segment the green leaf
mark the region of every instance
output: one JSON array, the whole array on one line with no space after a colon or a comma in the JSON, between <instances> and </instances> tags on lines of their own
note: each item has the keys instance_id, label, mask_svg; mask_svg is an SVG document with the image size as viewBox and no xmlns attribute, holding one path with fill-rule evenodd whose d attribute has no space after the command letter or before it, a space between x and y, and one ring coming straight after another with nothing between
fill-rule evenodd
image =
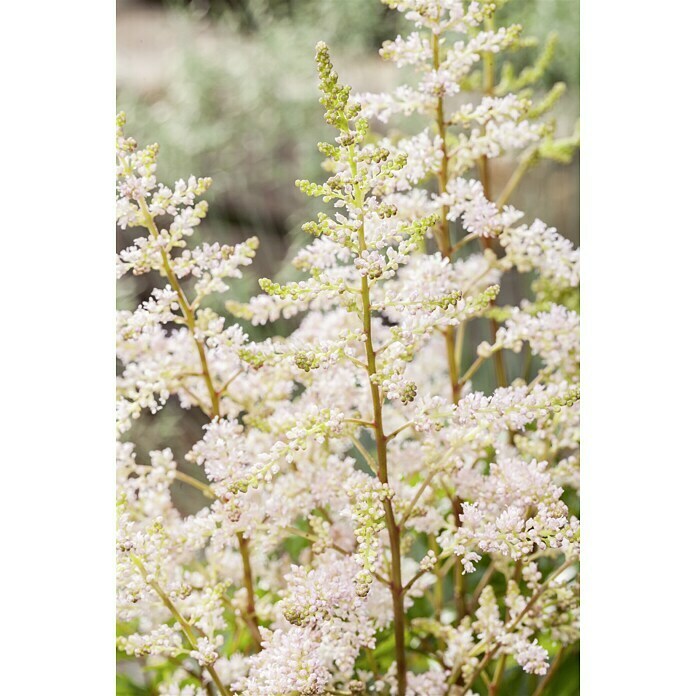
<instances>
[{"instance_id":1,"label":"green leaf","mask_svg":"<svg viewBox=\"0 0 696 696\"><path fill-rule=\"evenodd\" d=\"M116 679L116 696L149 696L149 692L146 688L139 686L131 681L129 678L121 674L117 674Z\"/></svg>"}]
</instances>

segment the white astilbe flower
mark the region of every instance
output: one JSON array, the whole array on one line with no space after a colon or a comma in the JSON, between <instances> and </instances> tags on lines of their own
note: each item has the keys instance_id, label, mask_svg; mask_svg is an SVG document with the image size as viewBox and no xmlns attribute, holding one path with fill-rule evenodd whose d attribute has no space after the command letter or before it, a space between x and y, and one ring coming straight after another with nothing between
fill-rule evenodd
<instances>
[{"instance_id":1,"label":"white astilbe flower","mask_svg":"<svg viewBox=\"0 0 696 696\"><path fill-rule=\"evenodd\" d=\"M415 23L418 28L427 27L437 34L447 31L456 31L465 32L472 28L480 25L484 18L484 3L475 1L470 3L465 13L463 3L458 0L382 0L385 4L404 13L407 19Z\"/></svg>"},{"instance_id":2,"label":"white astilbe flower","mask_svg":"<svg viewBox=\"0 0 696 696\"><path fill-rule=\"evenodd\" d=\"M462 556L474 548L485 552L512 556L515 560L536 550L543 551L561 550L565 553L577 553L578 524L576 519L569 516L566 505L561 501L562 489L552 484L545 462L526 461L511 459L491 464L490 474L482 477L478 486L476 503L464 503L453 542L456 546L455 552ZM467 491L462 491L462 498L467 498Z\"/></svg>"},{"instance_id":3,"label":"white astilbe flower","mask_svg":"<svg viewBox=\"0 0 696 696\"><path fill-rule=\"evenodd\" d=\"M177 656L183 651L183 642L180 634L168 625L164 624L157 627L147 634L135 633L119 638L117 646L127 654L139 657L150 655Z\"/></svg>"},{"instance_id":4,"label":"white astilbe flower","mask_svg":"<svg viewBox=\"0 0 696 696\"><path fill-rule=\"evenodd\" d=\"M442 66L457 82L470 72L473 66L480 61L483 53L488 52L495 54L511 46L517 41L520 30L519 24L506 27L501 27L495 31L480 31L468 41L455 41Z\"/></svg>"},{"instance_id":5,"label":"white astilbe flower","mask_svg":"<svg viewBox=\"0 0 696 696\"><path fill-rule=\"evenodd\" d=\"M330 310L341 304L348 286L354 282L357 272L355 268L327 263L327 266L317 278L311 278L295 283L289 283L281 286L267 279L262 279L261 286L265 293L252 297L247 304L227 302L227 309L237 316L251 321L252 325L261 325L278 320L280 317L291 318L307 310ZM328 254L332 248L336 249L337 245L333 242L322 247ZM303 264L302 258L307 256L305 251L298 254L298 264Z\"/></svg>"},{"instance_id":6,"label":"white astilbe flower","mask_svg":"<svg viewBox=\"0 0 696 696\"><path fill-rule=\"evenodd\" d=\"M506 230L500 241L505 250L507 261L523 272L536 271L543 277L551 280L559 286L576 287L579 283L579 250L573 248L572 243L560 235L555 228L550 228L537 218L530 226L524 225Z\"/></svg>"},{"instance_id":7,"label":"white astilbe flower","mask_svg":"<svg viewBox=\"0 0 696 696\"><path fill-rule=\"evenodd\" d=\"M252 461L253 457L247 450L242 426L238 423L229 421L225 419L216 419L212 422L204 426L205 434L202 440L195 444L187 458L203 467L209 480L219 482L230 478L234 479L243 474L247 468L253 466Z\"/></svg>"},{"instance_id":8,"label":"white astilbe flower","mask_svg":"<svg viewBox=\"0 0 696 696\"><path fill-rule=\"evenodd\" d=\"M531 104L529 100L523 99L512 93L502 97L484 96L478 105L468 104L463 105L452 115L451 120L457 124L466 125L474 123L484 126L491 122L502 123L519 121L528 111Z\"/></svg>"},{"instance_id":9,"label":"white astilbe flower","mask_svg":"<svg viewBox=\"0 0 696 696\"><path fill-rule=\"evenodd\" d=\"M322 236L314 240L298 252L293 260L293 264L298 268L304 270L308 270L313 268L326 269L344 264L350 260L351 256L349 250L345 247L338 244L332 239L326 236Z\"/></svg>"},{"instance_id":10,"label":"white astilbe flower","mask_svg":"<svg viewBox=\"0 0 696 696\"><path fill-rule=\"evenodd\" d=\"M444 636L447 642L447 646L443 656L444 665L450 668L458 666L461 668L463 674L467 676L477 663L477 659L471 655L476 644L470 620L468 618L457 627L447 626L444 629Z\"/></svg>"},{"instance_id":11,"label":"white astilbe flower","mask_svg":"<svg viewBox=\"0 0 696 696\"><path fill-rule=\"evenodd\" d=\"M204 427L205 435L192 449L187 458L204 468L209 478L221 486L215 486L221 495L245 492L268 482L280 472L282 465L292 463L299 452L306 450L310 442L323 443L330 433L337 433L342 429L343 413L332 409L320 409L313 403L307 409L295 415L275 414L279 422L275 426L284 432L284 440L277 440L266 450L250 450L242 427L237 423L217 418ZM262 444L268 438L261 438Z\"/></svg>"},{"instance_id":12,"label":"white astilbe flower","mask_svg":"<svg viewBox=\"0 0 696 696\"><path fill-rule=\"evenodd\" d=\"M229 287L223 280L227 278L241 278L240 266L247 266L252 262L258 243L257 238L253 237L245 242L234 246L207 243L191 250L186 249L172 262L172 267L177 276L181 278L190 274L198 279L195 288L198 298L217 292L225 292Z\"/></svg>"},{"instance_id":13,"label":"white astilbe flower","mask_svg":"<svg viewBox=\"0 0 696 696\"><path fill-rule=\"evenodd\" d=\"M502 641L505 634L505 626L500 614L500 610L495 593L492 587L489 584L482 592L479 601L479 606L475 613L476 619L472 625L478 639L489 644L494 644Z\"/></svg>"},{"instance_id":14,"label":"white astilbe flower","mask_svg":"<svg viewBox=\"0 0 696 696\"><path fill-rule=\"evenodd\" d=\"M535 315L530 314L519 308L514 308L512 316L506 320L505 325L497 333L494 347L483 343L478 352L483 355L490 354L491 350L504 348L519 352L524 342L528 342L532 353L541 357L545 365L545 372L567 379L577 378L579 370L579 314L555 303L548 312L541 312Z\"/></svg>"},{"instance_id":15,"label":"white astilbe flower","mask_svg":"<svg viewBox=\"0 0 696 696\"><path fill-rule=\"evenodd\" d=\"M401 152L405 153L407 157L406 165L383 188L383 193L402 192L411 189L412 185L417 184L436 173L439 168L442 157L442 139L438 136L433 136L426 130L414 137L399 140L397 146Z\"/></svg>"},{"instance_id":16,"label":"white astilbe flower","mask_svg":"<svg viewBox=\"0 0 696 696\"><path fill-rule=\"evenodd\" d=\"M362 567L355 577L356 590L357 594L362 597L367 596L377 568L378 553L380 550L379 533L385 529L383 501L392 497L393 491L385 484L381 484L370 478L356 474L351 482L353 488L351 510L352 519L355 525L355 536L357 543L356 561Z\"/></svg>"},{"instance_id":17,"label":"white astilbe flower","mask_svg":"<svg viewBox=\"0 0 696 696\"><path fill-rule=\"evenodd\" d=\"M446 434L453 446L475 441L482 447L497 444L499 436L510 430L522 430L532 422L544 423L555 414L556 410L571 405L578 400L578 387L563 381L545 385L538 384L531 388L526 385L516 385L497 389L489 396L479 392L466 393L455 407L451 423L440 422L440 428L447 428Z\"/></svg>"},{"instance_id":18,"label":"white astilbe flower","mask_svg":"<svg viewBox=\"0 0 696 696\"><path fill-rule=\"evenodd\" d=\"M219 656L214 647L207 638L201 638L197 640L196 648L190 652L191 657L197 660L201 666L207 666L215 664Z\"/></svg>"},{"instance_id":19,"label":"white astilbe flower","mask_svg":"<svg viewBox=\"0 0 696 696\"><path fill-rule=\"evenodd\" d=\"M520 219L524 215L510 206L505 206L501 212L496 205L486 199L482 185L479 181L457 178L449 182L447 192L436 199L440 205L447 206L449 210L447 218L453 221L461 217L463 226L466 231L481 237L496 237Z\"/></svg>"},{"instance_id":20,"label":"white astilbe flower","mask_svg":"<svg viewBox=\"0 0 696 696\"><path fill-rule=\"evenodd\" d=\"M384 295L374 304L384 311L391 321L395 323L399 322L404 312L414 315L423 315L423 309L433 310L446 298L455 299L454 305L460 303L460 298L454 298L458 293L466 297L472 297L484 292L488 287L499 284L501 273L497 268L495 259L489 254L474 254L465 260L459 259L453 262L437 253L411 257L394 282L384 288ZM430 322L430 317L423 317L422 321L426 323Z\"/></svg>"},{"instance_id":21,"label":"white astilbe flower","mask_svg":"<svg viewBox=\"0 0 696 696\"><path fill-rule=\"evenodd\" d=\"M363 93L356 96L363 107L364 114L368 117L374 117L386 124L394 115L399 114L406 116L416 113L422 114L435 111L437 104L437 97L433 94L425 94L408 85L403 85L395 89L394 94L382 93Z\"/></svg>"},{"instance_id":22,"label":"white astilbe flower","mask_svg":"<svg viewBox=\"0 0 696 696\"><path fill-rule=\"evenodd\" d=\"M540 140L544 132L543 126L525 120L518 122L505 121L500 123L494 121L488 122L484 128L473 128L466 142L471 157L475 159L483 156L491 158L499 157L509 151L522 149Z\"/></svg>"},{"instance_id":23,"label":"white astilbe flower","mask_svg":"<svg viewBox=\"0 0 696 696\"><path fill-rule=\"evenodd\" d=\"M351 558L341 558L338 554L329 552L316 560L317 567L310 569L294 565L286 578L287 584L280 607L286 619L291 623L297 625L319 625L327 619L336 618L345 621L351 620L355 614L361 613L364 607L364 600L359 597L355 590L355 585L352 581L352 576L358 572L358 568Z\"/></svg>"},{"instance_id":24,"label":"white astilbe flower","mask_svg":"<svg viewBox=\"0 0 696 696\"><path fill-rule=\"evenodd\" d=\"M428 696L444 696L449 688L447 682L448 673L441 669L434 668L420 674L409 674L408 687L405 693L409 696L420 696L424 694L428 694Z\"/></svg>"},{"instance_id":25,"label":"white astilbe flower","mask_svg":"<svg viewBox=\"0 0 696 696\"><path fill-rule=\"evenodd\" d=\"M539 645L537 640L530 642L520 639L513 644L513 655L515 659L522 667L524 671L531 674L544 675L548 670L548 653L546 649Z\"/></svg>"},{"instance_id":26,"label":"white astilbe flower","mask_svg":"<svg viewBox=\"0 0 696 696\"><path fill-rule=\"evenodd\" d=\"M353 559L342 559L332 551L317 559L317 568L309 570L295 566L287 577L288 583L281 605L283 613L292 625L277 629L272 634L264 630L265 639L263 652L251 659L249 675L244 684L244 693L276 695L290 691L306 694L320 693L335 677L346 681L352 672L354 663L362 647L373 648L375 628L370 619L365 601L357 595L353 577L359 568Z\"/></svg>"},{"instance_id":27,"label":"white astilbe flower","mask_svg":"<svg viewBox=\"0 0 696 696\"><path fill-rule=\"evenodd\" d=\"M384 58L395 62L398 67L432 61L432 46L419 32L413 32L404 39L400 34L394 41L385 41L379 54Z\"/></svg>"},{"instance_id":28,"label":"white astilbe flower","mask_svg":"<svg viewBox=\"0 0 696 696\"><path fill-rule=\"evenodd\" d=\"M306 695L322 693L331 680L330 659L321 649L321 640L318 634L298 626L292 626L287 630L278 629L272 632L266 629L261 629L264 637L263 650L249 659L250 667L249 674L244 683L243 693L253 696L277 696L288 693L296 693Z\"/></svg>"},{"instance_id":29,"label":"white astilbe flower","mask_svg":"<svg viewBox=\"0 0 696 696\"><path fill-rule=\"evenodd\" d=\"M460 90L460 88L456 73L442 66L436 70L431 70L425 74L418 86L418 91L424 95L434 97L442 97L456 95Z\"/></svg>"},{"instance_id":30,"label":"white astilbe flower","mask_svg":"<svg viewBox=\"0 0 696 696\"><path fill-rule=\"evenodd\" d=\"M334 135L319 145L327 176L319 182L297 180L298 189L324 205L302 228L312 240L295 254L292 273L259 280L260 291L247 300L226 300L226 312L256 327L289 318L281 327L246 331L223 311L221 297L256 255L256 237L235 245L210 242L187 246L208 209L201 197L212 182L192 176L167 186L157 181L157 145L139 150L117 122L117 225L126 232L140 228L118 253L117 275L150 273L153 289L117 314L117 434L117 474L116 570L119 659L137 658L159 696L201 696L209 691L257 696L322 693L467 696L488 676L495 691L503 695L521 672L544 675L559 646L572 646L579 638L579 523L576 517L579 470L579 251L541 221L521 225L522 213L507 204L522 173L542 159L568 160L575 140L556 141L552 121L542 122L560 89L535 97L550 53L518 72L518 61L501 64L499 53L532 46L517 25L499 26L501 3L452 0L384 0L413 24L412 30L383 45L381 55L412 75L390 94L354 95L338 79L325 44L318 44L316 56L324 118ZM499 193L491 190L491 158L517 159L513 177ZM397 117L389 138L369 132L369 120ZM166 443L142 459L144 425ZM157 415L170 399L178 405L175 428L158 428L168 415ZM535 274L521 292L515 288L516 272ZM173 453L187 452L183 469ZM526 361L508 356L525 349Z\"/></svg>"}]
</instances>

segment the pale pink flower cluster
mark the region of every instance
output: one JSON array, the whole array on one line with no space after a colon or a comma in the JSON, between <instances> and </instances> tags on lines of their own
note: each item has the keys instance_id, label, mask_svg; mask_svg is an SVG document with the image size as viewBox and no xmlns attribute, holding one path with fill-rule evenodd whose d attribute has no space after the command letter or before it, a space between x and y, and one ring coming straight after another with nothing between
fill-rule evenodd
<instances>
[{"instance_id":1,"label":"pale pink flower cluster","mask_svg":"<svg viewBox=\"0 0 696 696\"><path fill-rule=\"evenodd\" d=\"M249 302L227 301L228 312L256 326L296 316L292 335L253 342L240 326L212 309L209 295L224 292L252 261L259 241L186 246L207 208L200 198L211 181L192 177L169 188L156 182L157 147L138 150L119 116L117 132L117 223L142 232L118 257L118 274L151 272L161 280L146 302L118 313L117 609L120 652L155 665L172 661L157 687L163 696L321 694L474 694L490 662L507 658L532 675L546 674L552 653L577 641L579 524L563 494L578 483L579 324L576 306L580 253L555 230L493 200L487 185L469 172L475 162L535 145L548 131L529 117L532 102L515 94L485 96L478 104L458 107L446 129L436 116L474 68L519 40L520 27L486 28L496 4L447 0L386 0L415 24L415 33L384 44L383 57L421 72L419 86L355 99L339 84L325 46L318 45L317 59L325 118L338 132L334 141L321 144L330 178L322 184L299 181L300 189L334 207L304 227L315 238L293 261L303 278L283 284L265 278ZM171 399L203 414L206 423L184 460L198 468L195 476L180 470L170 449L151 452L149 464L139 462L129 434L144 409L156 413ZM387 120L396 112L426 114L433 122L414 136L367 144L368 115ZM506 354L528 351L531 368L487 388L478 369ZM512 306L495 305L510 270L536 277L529 298ZM199 512L184 516L173 503L170 490L174 480L198 489L208 500ZM470 342L473 325L495 326L490 342ZM417 669L408 649L431 649L428 667Z\"/></svg>"}]
</instances>

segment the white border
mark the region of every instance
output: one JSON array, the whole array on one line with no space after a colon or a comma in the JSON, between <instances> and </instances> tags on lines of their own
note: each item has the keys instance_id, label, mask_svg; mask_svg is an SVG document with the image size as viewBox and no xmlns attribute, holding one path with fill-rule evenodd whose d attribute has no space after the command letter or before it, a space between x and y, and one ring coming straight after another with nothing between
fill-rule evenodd
<instances>
[{"instance_id":1,"label":"white border","mask_svg":"<svg viewBox=\"0 0 696 696\"><path fill-rule=\"evenodd\" d=\"M582 334L582 510L583 516L582 693L589 696L688 693L693 691L690 674L693 661L695 610L689 587L693 586L693 511L696 501L696 471L693 441L696 426L693 331L696 230L689 214L694 196L696 121L693 104L694 3L674 1L621 3L604 0L582 0L582 73L581 236L583 249Z\"/></svg>"},{"instance_id":2,"label":"white border","mask_svg":"<svg viewBox=\"0 0 696 696\"><path fill-rule=\"evenodd\" d=\"M582 0L583 461L583 695L688 693L696 613L692 598L693 516L696 482L693 439L696 422L692 327L696 229L691 215L696 165L693 87L695 5L684 1L625 3ZM0 27L0 48L3 74L2 137L2 322L3 374L2 581L5 586L0 652L4 662L3 693L42 692L80 696L113 693L113 597L112 336L113 280L112 126L114 111L114 5L104 1L84 0L70 3L8 3Z\"/></svg>"},{"instance_id":3,"label":"white border","mask_svg":"<svg viewBox=\"0 0 696 696\"><path fill-rule=\"evenodd\" d=\"M3 595L0 659L4 666L0 689L3 693L84 696L114 693L114 618L113 317L114 300L113 143L115 48L114 5L106 0L83 0L75 2L7 2L0 25L2 180L1 250L2 442L1 558Z\"/></svg>"}]
</instances>

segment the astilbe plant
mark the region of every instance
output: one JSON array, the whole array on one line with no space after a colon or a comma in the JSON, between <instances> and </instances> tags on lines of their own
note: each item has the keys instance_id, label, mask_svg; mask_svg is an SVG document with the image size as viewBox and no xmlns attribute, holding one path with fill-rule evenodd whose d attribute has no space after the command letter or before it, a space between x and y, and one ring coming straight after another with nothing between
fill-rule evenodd
<instances>
[{"instance_id":1,"label":"astilbe plant","mask_svg":"<svg viewBox=\"0 0 696 696\"><path fill-rule=\"evenodd\" d=\"M118 649L148 666L153 693L170 696L323 694L499 694L516 669L538 676L533 693L544 693L552 668L578 639L579 521L568 511L566 492L578 489L578 251L538 219L529 224L507 203L522 174L541 158L569 159L577 139L554 139L552 124L538 121L563 89L556 87L536 105L529 87L541 77L551 50L519 74L495 64L496 54L528 45L517 26L495 28L496 10L503 4L449 0L387 0L415 24L414 33L383 45L382 56L420 71L418 86L399 87L394 94L352 96L340 83L324 43L316 46L321 98L334 139L319 146L330 174L324 183L297 182L302 190L329 205L303 229L316 238L293 260L306 279L281 285L264 278L261 293L245 304L228 302L230 313L257 325L301 314L298 327L289 337L251 342L240 326L215 313L207 301L252 261L258 243L186 245L207 210L200 198L211 181L192 177L169 188L156 181L157 146L138 150L117 117L118 224L146 231L118 255L118 273L158 273L163 282L139 308L118 314ZM210 421L186 458L202 468L207 484L180 471L170 450L151 452L149 463L137 462L127 431L143 409L156 413L172 397L185 409L200 409ZM379 139L370 132L369 119L417 112L430 123L416 136ZM176 479L200 489L211 501L197 514L185 516L171 503L170 486ZM508 273L533 274L529 297L510 307L496 300ZM491 193L491 160L504 154L518 156L519 165L496 200ZM491 325L492 339L474 346L476 358L463 366L468 327L477 321ZM503 353L525 349L536 367L532 376L508 375ZM472 378L488 360L494 363L498 386L487 394L473 389ZM455 96L480 88L484 96L474 105Z\"/></svg>"}]
</instances>

